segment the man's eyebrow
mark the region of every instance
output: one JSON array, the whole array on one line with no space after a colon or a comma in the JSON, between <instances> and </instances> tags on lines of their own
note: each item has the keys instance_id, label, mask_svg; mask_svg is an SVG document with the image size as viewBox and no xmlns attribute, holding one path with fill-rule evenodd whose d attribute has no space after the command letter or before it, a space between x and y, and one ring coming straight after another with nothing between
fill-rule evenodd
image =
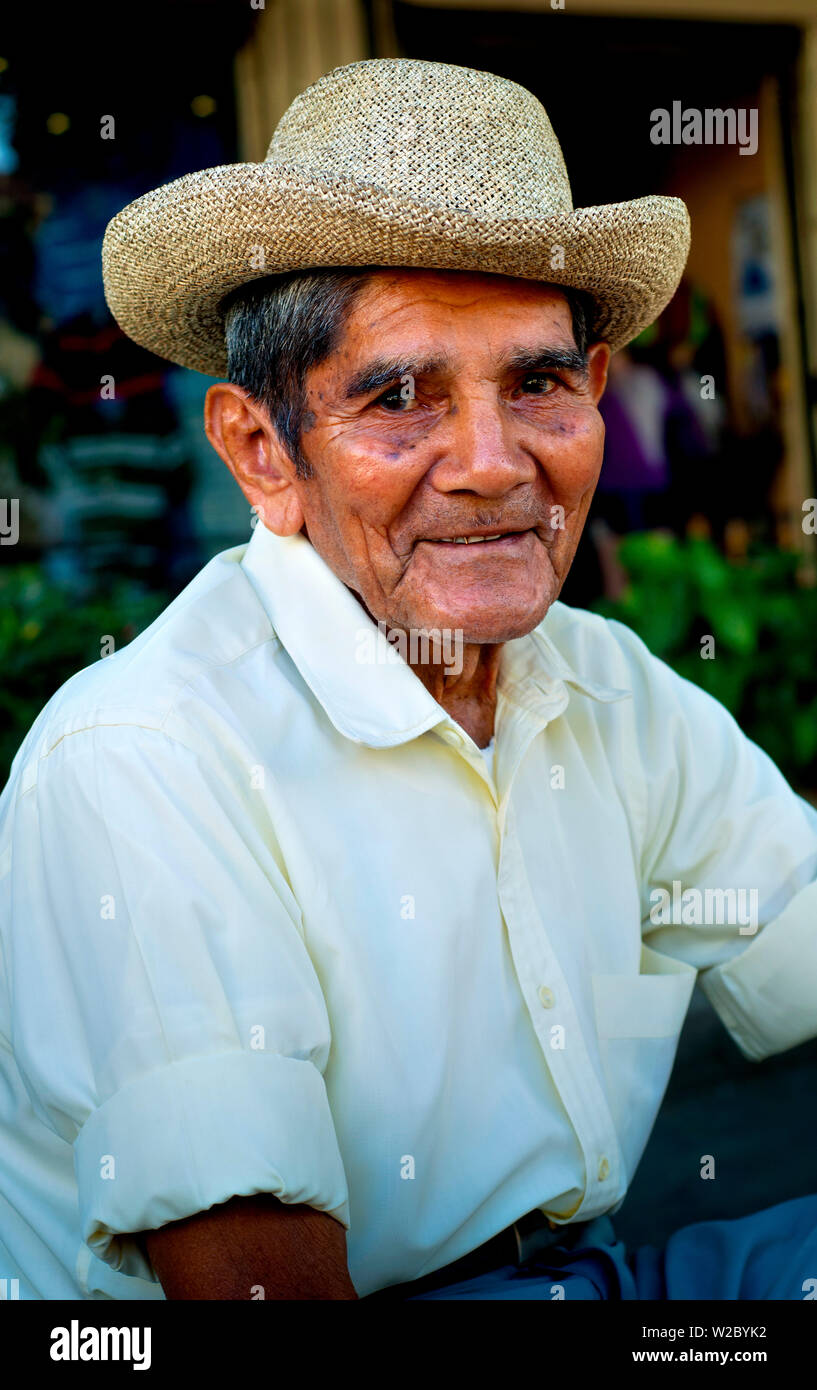
<instances>
[{"instance_id":1,"label":"man's eyebrow","mask_svg":"<svg viewBox=\"0 0 817 1390\"><path fill-rule=\"evenodd\" d=\"M444 355L437 355L417 361L411 361L405 358L376 359L366 364L349 379L344 390L344 397L348 400L367 396L396 382L406 375L416 378L435 375L450 366L450 359ZM547 346L536 348L516 348L500 358L500 369L509 371L563 370L586 374L588 365L586 354L582 354L576 349L561 349Z\"/></svg>"},{"instance_id":2,"label":"man's eyebrow","mask_svg":"<svg viewBox=\"0 0 817 1390\"><path fill-rule=\"evenodd\" d=\"M444 369L448 364L448 358L440 355L417 361L410 361L404 358L384 359L376 359L368 363L354 374L347 383L344 392L345 399L349 400L368 395L397 381L406 374L415 378L434 374Z\"/></svg>"},{"instance_id":3,"label":"man's eyebrow","mask_svg":"<svg viewBox=\"0 0 817 1390\"><path fill-rule=\"evenodd\" d=\"M576 349L562 349L544 346L540 348L522 348L513 350L501 359L501 365L504 369L512 371L551 371L555 370L572 371L586 375L588 368L587 356Z\"/></svg>"}]
</instances>

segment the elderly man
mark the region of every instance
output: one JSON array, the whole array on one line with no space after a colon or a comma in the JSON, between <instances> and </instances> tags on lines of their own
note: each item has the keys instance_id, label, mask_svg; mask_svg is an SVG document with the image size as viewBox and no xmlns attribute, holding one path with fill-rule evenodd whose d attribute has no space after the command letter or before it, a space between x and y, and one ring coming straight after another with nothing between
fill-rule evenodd
<instances>
[{"instance_id":1,"label":"elderly man","mask_svg":"<svg viewBox=\"0 0 817 1390\"><path fill-rule=\"evenodd\" d=\"M602 464L599 408L610 354L654 319L675 290L688 251L687 211L672 198L573 211L561 154L541 105L519 86L485 73L423 62L382 60L335 70L301 95L281 120L265 162L195 173L132 203L109 226L103 255L108 298L121 325L138 341L174 361L227 378L207 392L206 432L253 508L252 540L215 557L151 627L125 649L73 677L49 702L20 749L2 805L3 919L0 1270L28 1298L798 1298L817 1269L817 1200L805 1197L742 1220L684 1228L661 1250L624 1251L612 1225L661 1103L696 974L739 1048L757 1060L817 1034L817 818L718 704L653 658L628 629L558 603Z\"/></svg>"}]
</instances>

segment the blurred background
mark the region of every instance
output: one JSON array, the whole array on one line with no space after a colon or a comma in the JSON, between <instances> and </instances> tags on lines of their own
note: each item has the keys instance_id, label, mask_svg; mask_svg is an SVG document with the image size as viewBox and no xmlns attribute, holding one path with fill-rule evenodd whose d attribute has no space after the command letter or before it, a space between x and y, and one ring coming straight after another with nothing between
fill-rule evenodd
<instances>
[{"instance_id":1,"label":"blurred background","mask_svg":"<svg viewBox=\"0 0 817 1390\"><path fill-rule=\"evenodd\" d=\"M263 158L277 120L298 91L333 67L368 57L407 56L487 69L521 82L544 102L564 151L576 207L660 193L681 196L692 213L692 246L685 281L659 322L613 360L603 411L607 428L605 463L587 529L562 598L632 624L654 652L721 699L805 797L817 797L817 0L447 0L143 0L137 10L100 4L14 6L0 40L0 782L36 713L63 680L144 628L214 553L250 538L249 506L202 432L202 404L210 379L169 365L124 338L106 309L99 254L106 222L130 200L166 181L210 165ZM809 1105L817 1043L756 1066L744 1061L696 990L665 1105L617 1225L627 1241L659 1241L684 1221L738 1214L816 1189L817 1163ZM682 108L757 110L757 149L741 153L740 144L655 144L652 112ZM705 1154L716 1156L716 1180L699 1177ZM700 656L705 637L714 637L714 660Z\"/></svg>"}]
</instances>

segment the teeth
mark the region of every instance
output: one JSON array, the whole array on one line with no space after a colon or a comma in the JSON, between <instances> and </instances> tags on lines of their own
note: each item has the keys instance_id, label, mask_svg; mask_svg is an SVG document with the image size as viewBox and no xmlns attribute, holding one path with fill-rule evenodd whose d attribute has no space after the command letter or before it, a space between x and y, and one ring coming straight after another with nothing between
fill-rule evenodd
<instances>
[{"instance_id":1,"label":"teeth","mask_svg":"<svg viewBox=\"0 0 817 1390\"><path fill-rule=\"evenodd\" d=\"M502 533L498 533L494 535L484 536L460 537L448 537L440 538L441 542L464 544L472 544L499 539Z\"/></svg>"}]
</instances>

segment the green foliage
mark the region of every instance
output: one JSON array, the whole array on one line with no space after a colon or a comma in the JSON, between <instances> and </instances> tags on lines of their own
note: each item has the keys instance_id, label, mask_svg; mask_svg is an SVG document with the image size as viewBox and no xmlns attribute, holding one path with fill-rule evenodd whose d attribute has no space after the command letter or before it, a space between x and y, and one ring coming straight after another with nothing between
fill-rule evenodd
<instances>
[{"instance_id":1,"label":"green foliage","mask_svg":"<svg viewBox=\"0 0 817 1390\"><path fill-rule=\"evenodd\" d=\"M45 578L36 565L20 565L0 570L0 786L5 781L13 756L47 699L74 673L100 659L102 638L112 636L117 651L148 625L169 602L168 594L144 594L121 580L108 593L79 603L60 586Z\"/></svg>"},{"instance_id":2,"label":"green foliage","mask_svg":"<svg viewBox=\"0 0 817 1390\"><path fill-rule=\"evenodd\" d=\"M596 611L631 625L654 654L721 701L735 717L746 734L764 749L793 784L806 788L817 788L817 589L797 585L798 556L767 548L753 550L743 563L729 562L709 540L695 538L682 542L665 532L643 532L624 538L619 555L628 576L629 587L619 602L604 600L595 605ZM701 656L706 636L714 638L714 658Z\"/></svg>"}]
</instances>

